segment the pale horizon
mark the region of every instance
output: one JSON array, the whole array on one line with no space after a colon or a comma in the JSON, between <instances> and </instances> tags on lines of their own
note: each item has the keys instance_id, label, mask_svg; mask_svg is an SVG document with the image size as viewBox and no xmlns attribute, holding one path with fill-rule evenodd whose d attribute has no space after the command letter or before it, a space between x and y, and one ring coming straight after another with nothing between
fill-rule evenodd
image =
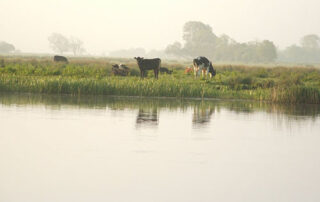
<instances>
[{"instance_id":1,"label":"pale horizon","mask_svg":"<svg viewBox=\"0 0 320 202\"><path fill-rule=\"evenodd\" d=\"M14 0L1 0L0 5L1 9L0 16L0 41L5 41L12 44L19 50L23 52L46 53L53 53L49 45L48 36L54 33L60 33L68 37L73 36L82 40L88 53L95 54L101 54L120 49L143 48L147 50L162 49L176 41L182 42L182 27L188 21L200 21L211 26L216 35L226 34L240 43L256 40L271 40L278 48L284 48L293 44L298 44L301 37L308 34L315 34L320 35L320 26L316 19L320 19L319 2L315 0L296 0L292 1L286 0L273 0L266 2L259 0L242 0L238 1L226 0L201 0L197 1L183 0L173 0L151 1L143 0L131 1L125 0L111 1L95 0L91 1L61 0L56 1L50 0L34 0L30 1Z\"/></svg>"}]
</instances>

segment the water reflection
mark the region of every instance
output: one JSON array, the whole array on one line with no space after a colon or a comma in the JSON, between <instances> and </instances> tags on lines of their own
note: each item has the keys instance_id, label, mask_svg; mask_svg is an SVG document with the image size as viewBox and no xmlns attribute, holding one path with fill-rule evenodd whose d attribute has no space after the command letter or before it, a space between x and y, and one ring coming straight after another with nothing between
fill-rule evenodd
<instances>
[{"instance_id":1,"label":"water reflection","mask_svg":"<svg viewBox=\"0 0 320 202\"><path fill-rule=\"evenodd\" d=\"M192 123L195 125L207 125L209 124L213 114L218 113L223 109L238 114L249 114L257 112L264 112L273 116L276 116L276 119L295 120L301 121L306 120L315 120L320 114L320 105L281 105L262 102L242 101L218 100L200 100L184 99L186 100L171 98L173 99L153 98L125 97L99 96L82 96L60 95L26 94L6 94L2 93L0 96L0 102L2 105L29 106L35 106L42 105L52 110L59 110L63 107L74 108L100 109L121 110L138 110L136 118L136 125L146 125L157 126L159 123L161 110L180 111L185 111L191 108L193 112L192 117Z\"/></svg>"},{"instance_id":2,"label":"water reflection","mask_svg":"<svg viewBox=\"0 0 320 202\"><path fill-rule=\"evenodd\" d=\"M192 122L196 125L200 124L201 125L206 124L210 122L211 117L215 110L215 106L207 105L209 106L203 106L202 103L199 106L195 107L194 106Z\"/></svg>"},{"instance_id":3,"label":"water reflection","mask_svg":"<svg viewBox=\"0 0 320 202\"><path fill-rule=\"evenodd\" d=\"M157 126L159 122L159 120L158 111L156 107L150 108L141 108L143 107L139 108L138 114L136 120L136 122L137 126L142 125L150 125Z\"/></svg>"}]
</instances>

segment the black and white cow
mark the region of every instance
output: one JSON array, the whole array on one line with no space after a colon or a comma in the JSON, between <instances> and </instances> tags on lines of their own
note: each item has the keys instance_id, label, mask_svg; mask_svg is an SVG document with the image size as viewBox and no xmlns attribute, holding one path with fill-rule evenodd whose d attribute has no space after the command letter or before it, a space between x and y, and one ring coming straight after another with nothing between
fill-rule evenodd
<instances>
[{"instance_id":1,"label":"black and white cow","mask_svg":"<svg viewBox=\"0 0 320 202\"><path fill-rule=\"evenodd\" d=\"M126 65L120 64L121 65L115 64L113 65L112 66L112 74L116 76L127 76L129 73L129 69Z\"/></svg>"},{"instance_id":2,"label":"black and white cow","mask_svg":"<svg viewBox=\"0 0 320 202\"><path fill-rule=\"evenodd\" d=\"M137 61L138 66L139 66L141 78L143 78L144 77L147 70L154 70L155 79L156 78L158 78L159 70L160 70L161 60L160 58L149 59L145 59L142 57L135 57L134 59L138 60Z\"/></svg>"},{"instance_id":3,"label":"black and white cow","mask_svg":"<svg viewBox=\"0 0 320 202\"><path fill-rule=\"evenodd\" d=\"M193 64L195 77L196 77L200 75L200 70L202 73L202 75L203 77L205 72L206 76L207 77L209 73L210 78L211 78L216 75L216 72L213 67L211 62L206 58L207 57L200 56L193 60Z\"/></svg>"},{"instance_id":4,"label":"black and white cow","mask_svg":"<svg viewBox=\"0 0 320 202\"><path fill-rule=\"evenodd\" d=\"M125 66L127 65L121 64L120 63L119 68L121 68L125 70L129 70L129 67Z\"/></svg>"}]
</instances>

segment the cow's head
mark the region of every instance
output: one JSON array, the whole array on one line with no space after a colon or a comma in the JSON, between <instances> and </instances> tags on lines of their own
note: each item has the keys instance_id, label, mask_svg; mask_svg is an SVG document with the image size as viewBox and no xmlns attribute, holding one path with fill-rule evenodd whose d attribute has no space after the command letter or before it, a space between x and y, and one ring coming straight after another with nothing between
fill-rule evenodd
<instances>
[{"instance_id":1,"label":"cow's head","mask_svg":"<svg viewBox=\"0 0 320 202\"><path fill-rule=\"evenodd\" d=\"M212 72L210 72L213 78L216 74L216 70L214 68Z\"/></svg>"},{"instance_id":2,"label":"cow's head","mask_svg":"<svg viewBox=\"0 0 320 202\"><path fill-rule=\"evenodd\" d=\"M216 71L213 67L211 62L210 61L209 70L209 74L210 72L213 78L216 74Z\"/></svg>"},{"instance_id":3,"label":"cow's head","mask_svg":"<svg viewBox=\"0 0 320 202\"><path fill-rule=\"evenodd\" d=\"M118 70L119 66L118 64L114 64L113 66L112 64L112 68L117 68Z\"/></svg>"},{"instance_id":4,"label":"cow's head","mask_svg":"<svg viewBox=\"0 0 320 202\"><path fill-rule=\"evenodd\" d=\"M139 62L143 60L145 58L141 57L134 57L134 59L135 59Z\"/></svg>"}]
</instances>

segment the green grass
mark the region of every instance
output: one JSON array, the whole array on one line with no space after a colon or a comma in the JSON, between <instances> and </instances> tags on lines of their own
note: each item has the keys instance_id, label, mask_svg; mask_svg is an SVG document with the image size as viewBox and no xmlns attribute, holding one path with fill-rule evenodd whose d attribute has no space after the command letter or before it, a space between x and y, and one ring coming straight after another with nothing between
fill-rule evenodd
<instances>
[{"instance_id":1,"label":"green grass","mask_svg":"<svg viewBox=\"0 0 320 202\"><path fill-rule=\"evenodd\" d=\"M158 80L153 78L153 74L151 71L146 79L139 79L139 70L134 60L126 60L120 61L113 59L87 59L83 58L71 59L69 64L58 64L54 63L48 58L4 58L4 67L0 67L0 92L22 92L56 94L65 94L82 95L86 94L101 95L139 96L156 97L176 97L242 99L260 100L273 102L290 103L307 103L320 104L320 70L316 68L296 67L270 67L235 65L213 65L217 70L217 76L210 80L202 79L194 79L192 75L188 75L184 74L184 68L187 64L171 63L165 63L162 65L174 70L173 75L160 75ZM125 63L131 68L129 77L117 77L111 75L111 65L115 63Z\"/></svg>"}]
</instances>

